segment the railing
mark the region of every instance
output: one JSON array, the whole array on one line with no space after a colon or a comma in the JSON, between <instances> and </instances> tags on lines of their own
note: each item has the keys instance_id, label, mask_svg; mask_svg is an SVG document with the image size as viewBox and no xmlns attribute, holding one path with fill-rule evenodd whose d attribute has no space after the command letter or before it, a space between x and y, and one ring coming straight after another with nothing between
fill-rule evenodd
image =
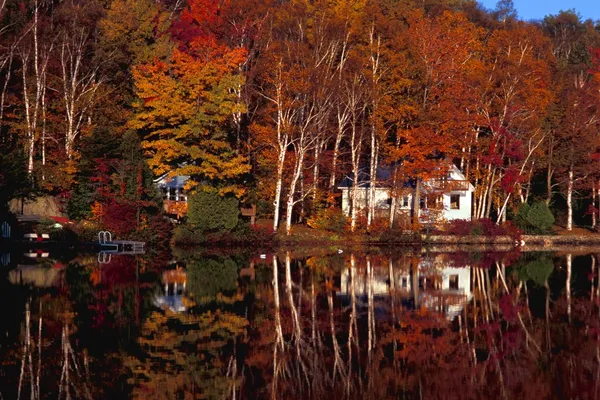
<instances>
[{"instance_id":1,"label":"railing","mask_svg":"<svg viewBox=\"0 0 600 400\"><path fill-rule=\"evenodd\" d=\"M435 190L446 191L465 191L469 189L469 180L433 180L431 183L431 187Z\"/></svg>"},{"instance_id":2,"label":"railing","mask_svg":"<svg viewBox=\"0 0 600 400\"><path fill-rule=\"evenodd\" d=\"M98 233L99 244L104 244L112 242L112 236L110 232L108 231L101 231L99 232Z\"/></svg>"},{"instance_id":3,"label":"railing","mask_svg":"<svg viewBox=\"0 0 600 400\"><path fill-rule=\"evenodd\" d=\"M187 201L164 200L163 205L164 211L168 214L175 215L180 218L186 215L188 210L188 205Z\"/></svg>"}]
</instances>

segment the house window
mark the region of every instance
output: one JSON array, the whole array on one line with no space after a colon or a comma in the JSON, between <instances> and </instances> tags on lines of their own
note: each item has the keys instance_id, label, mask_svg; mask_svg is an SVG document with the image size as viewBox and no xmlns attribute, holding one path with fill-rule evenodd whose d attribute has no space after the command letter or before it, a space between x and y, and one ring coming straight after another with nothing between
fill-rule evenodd
<instances>
[{"instance_id":1,"label":"house window","mask_svg":"<svg viewBox=\"0 0 600 400\"><path fill-rule=\"evenodd\" d=\"M456 209L456 210L460 209L460 195L456 194L454 194L450 196L450 208L452 209Z\"/></svg>"},{"instance_id":2,"label":"house window","mask_svg":"<svg viewBox=\"0 0 600 400\"><path fill-rule=\"evenodd\" d=\"M457 275L450 275L449 278L449 289L459 290L459 276Z\"/></svg>"},{"instance_id":3,"label":"house window","mask_svg":"<svg viewBox=\"0 0 600 400\"><path fill-rule=\"evenodd\" d=\"M407 288L408 286L408 279L407 277L403 277L401 283L402 288Z\"/></svg>"},{"instance_id":4,"label":"house window","mask_svg":"<svg viewBox=\"0 0 600 400\"><path fill-rule=\"evenodd\" d=\"M408 196L404 196L402 202L402 206L404 207L408 207L409 205L409 198Z\"/></svg>"}]
</instances>

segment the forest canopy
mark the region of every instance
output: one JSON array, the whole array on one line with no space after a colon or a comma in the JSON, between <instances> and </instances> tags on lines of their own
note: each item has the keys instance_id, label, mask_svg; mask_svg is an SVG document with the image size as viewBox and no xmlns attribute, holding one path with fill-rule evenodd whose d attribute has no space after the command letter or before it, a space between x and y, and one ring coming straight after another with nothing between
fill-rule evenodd
<instances>
[{"instance_id":1,"label":"forest canopy","mask_svg":"<svg viewBox=\"0 0 600 400\"><path fill-rule=\"evenodd\" d=\"M339 203L339 184L343 178L366 171L374 178L380 166L392 166L388 184L393 207L407 179L416 182L441 177L454 164L474 187L473 218L490 218L499 223L517 214L522 205L545 201L558 221L570 230L575 222L595 226L600 206L599 132L600 26L597 21L584 20L573 10L528 22L519 20L511 1L502 1L492 11L471 0L390 1L386 0L281 1L229 0L128 0L4 1L0 7L0 202L40 193L71 198L72 218L108 218L112 206L136 216L160 211L152 181L163 174L190 176L185 190L209 192L255 204L263 215L272 218L274 230L284 221L287 228ZM351 230L355 230L363 217L368 228L377 222L373 196L366 210L351 212Z\"/></svg>"}]
</instances>

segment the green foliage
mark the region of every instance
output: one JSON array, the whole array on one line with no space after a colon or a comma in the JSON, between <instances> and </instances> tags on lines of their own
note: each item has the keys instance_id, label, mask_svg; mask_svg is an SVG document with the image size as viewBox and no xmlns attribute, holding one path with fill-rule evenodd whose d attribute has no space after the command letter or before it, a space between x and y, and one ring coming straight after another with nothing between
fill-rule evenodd
<instances>
[{"instance_id":1,"label":"green foliage","mask_svg":"<svg viewBox=\"0 0 600 400\"><path fill-rule=\"evenodd\" d=\"M93 187L89 183L87 179L86 179L74 186L70 194L69 201L67 205L67 213L70 219L79 220L87 218L91 216L91 207L94 197Z\"/></svg>"},{"instance_id":2,"label":"green foliage","mask_svg":"<svg viewBox=\"0 0 600 400\"><path fill-rule=\"evenodd\" d=\"M515 218L515 222L519 228L521 228L524 232L532 234L545 234L550 233L555 220L552 213L544 201L540 201L530 205L526 203L521 205Z\"/></svg>"},{"instance_id":3,"label":"green foliage","mask_svg":"<svg viewBox=\"0 0 600 400\"><path fill-rule=\"evenodd\" d=\"M0 145L0 207L9 201L14 198L28 198L32 193L32 182L26 171L26 158L21 149L13 149Z\"/></svg>"},{"instance_id":4,"label":"green foliage","mask_svg":"<svg viewBox=\"0 0 600 400\"><path fill-rule=\"evenodd\" d=\"M318 209L316 213L307 220L307 224L312 228L330 231L340 233L345 231L348 224L348 217L345 216L342 210L336 207L329 207L331 208Z\"/></svg>"},{"instance_id":5,"label":"green foliage","mask_svg":"<svg viewBox=\"0 0 600 400\"><path fill-rule=\"evenodd\" d=\"M237 290L238 270L236 263L229 258L223 258L215 259L203 258L191 261L187 266L187 288L194 300L199 304L205 304L215 301L219 294L230 294Z\"/></svg>"},{"instance_id":6,"label":"green foliage","mask_svg":"<svg viewBox=\"0 0 600 400\"><path fill-rule=\"evenodd\" d=\"M223 197L215 192L202 192L193 193L189 198L188 203L188 217L187 222L194 230L202 232L219 231L230 231L238 225L239 211L239 202L235 197L229 196Z\"/></svg>"},{"instance_id":7,"label":"green foliage","mask_svg":"<svg viewBox=\"0 0 600 400\"><path fill-rule=\"evenodd\" d=\"M276 233L269 227L252 226L248 224L238 224L231 232L206 232L194 229L190 224L176 226L173 232L173 240L176 245L192 245L206 243L233 244L238 245L258 245L269 246L275 244L276 238Z\"/></svg>"}]
</instances>

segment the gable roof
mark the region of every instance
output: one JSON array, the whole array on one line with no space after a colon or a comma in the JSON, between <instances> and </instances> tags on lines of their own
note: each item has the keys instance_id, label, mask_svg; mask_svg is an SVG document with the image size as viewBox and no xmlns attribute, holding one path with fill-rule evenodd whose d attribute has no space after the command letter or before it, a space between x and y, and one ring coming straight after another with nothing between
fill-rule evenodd
<instances>
[{"instance_id":1,"label":"gable roof","mask_svg":"<svg viewBox=\"0 0 600 400\"><path fill-rule=\"evenodd\" d=\"M376 183L377 187L382 187L386 186L385 182L389 182L392 178L392 170L390 166L378 166L376 173ZM359 169L358 178L358 187L363 188L370 188L371 182L370 171L368 167L363 168ZM338 190L339 189L349 188L353 186L354 180L354 173L351 173L342 180L338 186Z\"/></svg>"},{"instance_id":2,"label":"gable roof","mask_svg":"<svg viewBox=\"0 0 600 400\"><path fill-rule=\"evenodd\" d=\"M376 173L376 187L383 188L391 187L392 173L392 166L378 166ZM364 167L359 170L358 177L358 188L367 189L371 187L370 171L368 167ZM453 181L467 181L463 173L452 163L448 171L448 178ZM354 182L354 175L352 172L342 180L338 186L338 189L347 189L352 187ZM414 188L416 185L415 179L408 179L404 181L403 187L408 188ZM469 181L466 189L454 189L458 191L467 190L473 191L475 189ZM423 190L427 190L424 186Z\"/></svg>"},{"instance_id":3,"label":"gable roof","mask_svg":"<svg viewBox=\"0 0 600 400\"><path fill-rule=\"evenodd\" d=\"M161 176L154 181L156 185L160 188L183 188L185 184L190 178L190 176L180 175L175 176L171 178L169 178L167 173Z\"/></svg>"}]
</instances>

